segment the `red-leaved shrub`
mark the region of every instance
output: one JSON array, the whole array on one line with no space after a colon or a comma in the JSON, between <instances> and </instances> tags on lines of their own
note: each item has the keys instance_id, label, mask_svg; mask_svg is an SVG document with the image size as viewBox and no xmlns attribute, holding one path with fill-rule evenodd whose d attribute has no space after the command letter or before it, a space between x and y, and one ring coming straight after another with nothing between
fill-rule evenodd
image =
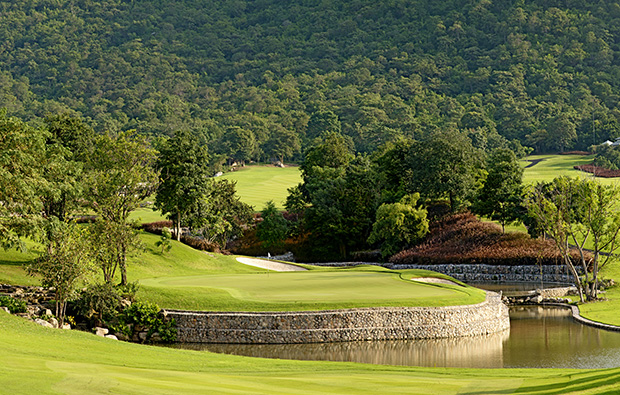
<instances>
[{"instance_id":1,"label":"red-leaved shrub","mask_svg":"<svg viewBox=\"0 0 620 395\"><path fill-rule=\"evenodd\" d=\"M532 239L526 233L511 233L503 234L500 227L493 223L483 222L470 213L463 213L447 217L440 221L431 224L429 235L422 244L394 255L389 261L395 264L454 264L473 263L497 265L562 265L561 256L553 240ZM578 259L578 251L573 251L574 258Z\"/></svg>"}]
</instances>

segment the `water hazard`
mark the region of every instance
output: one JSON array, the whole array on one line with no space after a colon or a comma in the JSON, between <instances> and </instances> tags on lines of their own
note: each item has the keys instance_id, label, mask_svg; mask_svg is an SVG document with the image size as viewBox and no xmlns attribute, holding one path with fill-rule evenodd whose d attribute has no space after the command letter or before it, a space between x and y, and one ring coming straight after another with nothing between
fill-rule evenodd
<instances>
[{"instance_id":1,"label":"water hazard","mask_svg":"<svg viewBox=\"0 0 620 395\"><path fill-rule=\"evenodd\" d=\"M178 347L247 356L284 359L346 361L379 364L434 367L491 368L603 368L620 367L620 333L600 330L574 322L568 309L536 306L510 308L511 330L488 336L450 339L358 342L315 344L256 345L220 344L183 344Z\"/></svg>"}]
</instances>

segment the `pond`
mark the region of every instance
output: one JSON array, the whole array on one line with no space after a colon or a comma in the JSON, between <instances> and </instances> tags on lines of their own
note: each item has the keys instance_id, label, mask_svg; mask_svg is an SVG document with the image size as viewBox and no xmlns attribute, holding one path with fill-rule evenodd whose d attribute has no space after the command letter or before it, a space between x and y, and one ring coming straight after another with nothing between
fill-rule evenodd
<instances>
[{"instance_id":1,"label":"pond","mask_svg":"<svg viewBox=\"0 0 620 395\"><path fill-rule=\"evenodd\" d=\"M510 309L511 329L502 333L487 336L449 339L385 341L308 344L279 344L257 345L221 344L179 344L175 347L255 357L306 360L346 361L378 364L435 367L489 368L603 368L620 367L620 333L601 330L580 324L573 320L569 309L555 307L523 306Z\"/></svg>"}]
</instances>

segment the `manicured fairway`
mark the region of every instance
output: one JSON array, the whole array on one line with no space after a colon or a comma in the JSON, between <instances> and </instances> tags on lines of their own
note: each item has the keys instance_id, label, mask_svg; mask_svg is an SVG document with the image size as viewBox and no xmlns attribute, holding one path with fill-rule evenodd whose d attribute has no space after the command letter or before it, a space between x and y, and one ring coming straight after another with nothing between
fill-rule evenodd
<instances>
[{"instance_id":1,"label":"manicured fairway","mask_svg":"<svg viewBox=\"0 0 620 395\"><path fill-rule=\"evenodd\" d=\"M233 172L227 173L222 177L237 181L237 192L242 201L254 207L255 212L263 209L267 201L273 200L277 208L283 208L285 200L288 195L287 189L296 186L301 180L300 173L298 167L291 167L281 168L270 166L247 166Z\"/></svg>"},{"instance_id":2,"label":"manicured fairway","mask_svg":"<svg viewBox=\"0 0 620 395\"><path fill-rule=\"evenodd\" d=\"M620 392L620 369L602 370L585 370L503 369L491 370L400 367L349 363L270 360L146 346L115 341L76 331L66 331L43 328L19 318L0 312L0 394L97 394L102 393L125 394L188 394L203 393L226 394L487 394L514 393L539 394L611 394Z\"/></svg>"},{"instance_id":3,"label":"manicured fairway","mask_svg":"<svg viewBox=\"0 0 620 395\"><path fill-rule=\"evenodd\" d=\"M523 179L524 184L530 184L538 182L548 182L559 176L582 177L591 177L592 174L573 169L573 166L577 165L588 164L592 162L594 157L592 155L588 156L578 155L534 155L526 157L521 163L524 168L532 163L532 161L537 162L532 166L525 168ZM604 184L618 183L620 178L597 178Z\"/></svg>"},{"instance_id":4,"label":"manicured fairway","mask_svg":"<svg viewBox=\"0 0 620 395\"><path fill-rule=\"evenodd\" d=\"M194 301L200 301L200 305L185 306L193 309L226 311L243 310L307 310L387 306L429 306L470 304L482 302L485 294L476 289L454 285L426 284L408 280L414 276L423 276L429 273L424 271L412 271L395 272L372 267L355 269L332 269L328 271L316 271L250 274L171 277L141 280L142 286L151 294L149 299L157 299L156 294L178 293L179 298L166 297L160 304L173 308L184 308L181 295L190 288Z\"/></svg>"}]
</instances>

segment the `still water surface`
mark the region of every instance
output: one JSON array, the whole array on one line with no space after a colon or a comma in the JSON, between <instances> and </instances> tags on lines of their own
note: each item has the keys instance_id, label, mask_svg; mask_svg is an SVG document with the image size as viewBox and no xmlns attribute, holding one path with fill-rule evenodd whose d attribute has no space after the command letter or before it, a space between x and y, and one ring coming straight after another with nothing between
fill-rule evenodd
<instances>
[{"instance_id":1,"label":"still water surface","mask_svg":"<svg viewBox=\"0 0 620 395\"><path fill-rule=\"evenodd\" d=\"M287 359L345 361L379 364L434 367L490 368L603 368L620 367L620 333L600 330L574 322L568 309L536 306L532 307L515 307L510 310L511 330L488 336L452 339L357 342L316 344L256 345L216 344L184 344L179 347L246 356Z\"/></svg>"}]
</instances>

